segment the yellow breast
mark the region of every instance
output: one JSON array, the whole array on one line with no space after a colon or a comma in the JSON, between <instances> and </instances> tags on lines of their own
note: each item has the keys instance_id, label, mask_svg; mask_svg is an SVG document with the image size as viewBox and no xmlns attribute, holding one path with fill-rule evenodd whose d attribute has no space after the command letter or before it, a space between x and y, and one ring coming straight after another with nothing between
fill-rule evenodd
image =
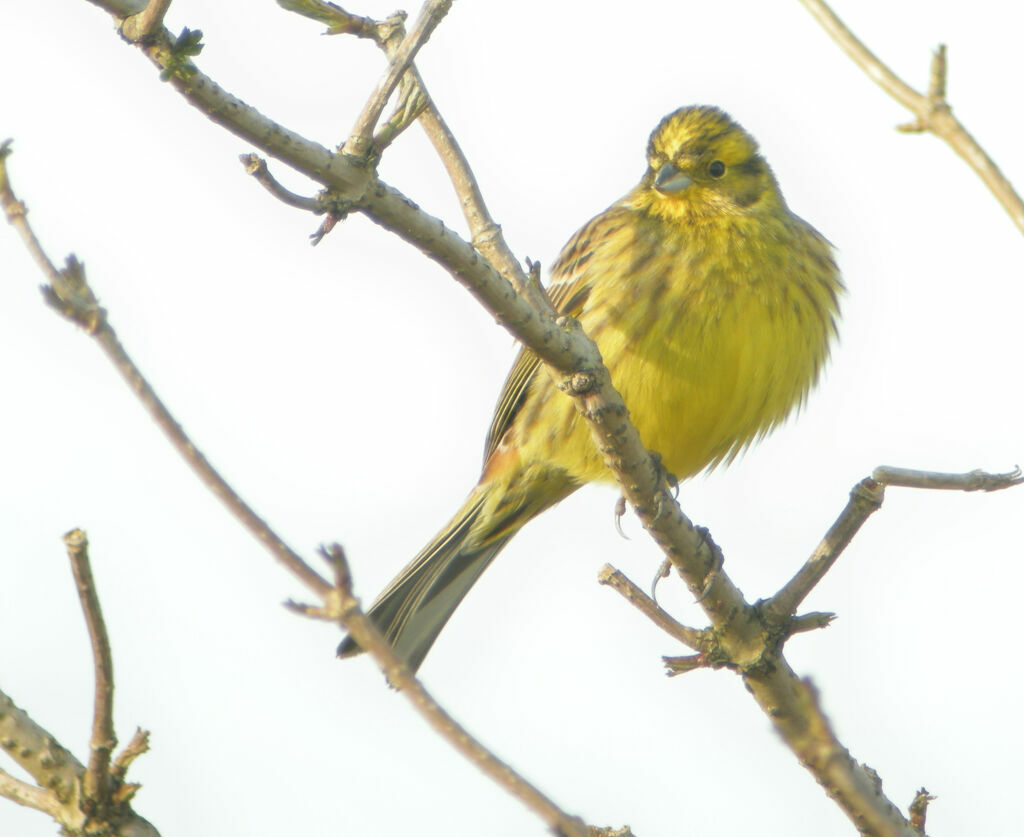
<instances>
[{"instance_id":1,"label":"yellow breast","mask_svg":"<svg viewBox=\"0 0 1024 837\"><path fill-rule=\"evenodd\" d=\"M804 398L817 379L834 336L839 280L828 243L799 219L789 215L766 227L760 220L755 230L747 218L720 219L713 229L693 229L678 245L647 256L642 265L629 257L639 245L624 238L603 254L595 254L586 271L593 290L579 320L594 338L647 448L659 453L666 468L681 480L732 457L781 422ZM525 460L533 453L563 468L581 482L611 479L569 400L536 391L530 399L540 415L532 425L554 429L526 442ZM544 375L534 389L553 388Z\"/></svg>"}]
</instances>

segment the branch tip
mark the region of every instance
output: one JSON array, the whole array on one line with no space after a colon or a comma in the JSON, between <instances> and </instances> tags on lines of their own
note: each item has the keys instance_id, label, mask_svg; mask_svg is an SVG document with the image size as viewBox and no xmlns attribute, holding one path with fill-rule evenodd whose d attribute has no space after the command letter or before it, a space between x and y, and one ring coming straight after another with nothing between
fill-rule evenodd
<instances>
[{"instance_id":1,"label":"branch tip","mask_svg":"<svg viewBox=\"0 0 1024 837\"><path fill-rule=\"evenodd\" d=\"M840 48L879 86L914 115L914 120L897 128L904 132L931 132L948 144L974 171L998 201L1020 231L1024 233L1024 203L995 163L952 113L946 98L947 61L945 45L940 44L932 58L928 94L923 95L905 83L854 35L823 0L800 0Z\"/></svg>"},{"instance_id":2,"label":"branch tip","mask_svg":"<svg viewBox=\"0 0 1024 837\"><path fill-rule=\"evenodd\" d=\"M321 214L323 210L320 199L302 196L287 189L272 175L265 159L254 153L240 155L239 159L245 170L273 196L287 205L317 214Z\"/></svg>"},{"instance_id":3,"label":"branch tip","mask_svg":"<svg viewBox=\"0 0 1024 837\"><path fill-rule=\"evenodd\" d=\"M675 656L663 656L662 659L666 669L666 676L673 677L707 667L707 662L704 654L695 654L697 655Z\"/></svg>"},{"instance_id":4,"label":"branch tip","mask_svg":"<svg viewBox=\"0 0 1024 837\"><path fill-rule=\"evenodd\" d=\"M991 473L978 469L968 472L958 473L935 472L888 466L879 466L872 472L872 479L882 485L937 490L950 490L970 492L977 491L989 492L1007 489L1024 483L1024 475L1018 465L1010 471L1001 473Z\"/></svg>"},{"instance_id":5,"label":"branch tip","mask_svg":"<svg viewBox=\"0 0 1024 837\"><path fill-rule=\"evenodd\" d=\"M910 821L911 826L919 833L923 835L925 831L927 812L930 802L935 801L937 797L929 794L927 790L922 787L917 791L913 800L909 807Z\"/></svg>"},{"instance_id":6,"label":"branch tip","mask_svg":"<svg viewBox=\"0 0 1024 837\"><path fill-rule=\"evenodd\" d=\"M706 632L687 627L675 619L642 590L617 569L606 563L598 573L598 580L600 584L611 587L627 601L669 635L691 649L703 651L705 643Z\"/></svg>"},{"instance_id":7,"label":"branch tip","mask_svg":"<svg viewBox=\"0 0 1024 837\"><path fill-rule=\"evenodd\" d=\"M828 628L837 617L836 613L826 612L810 612L793 618L790 623L788 633L791 635L798 633L807 632Z\"/></svg>"}]
</instances>

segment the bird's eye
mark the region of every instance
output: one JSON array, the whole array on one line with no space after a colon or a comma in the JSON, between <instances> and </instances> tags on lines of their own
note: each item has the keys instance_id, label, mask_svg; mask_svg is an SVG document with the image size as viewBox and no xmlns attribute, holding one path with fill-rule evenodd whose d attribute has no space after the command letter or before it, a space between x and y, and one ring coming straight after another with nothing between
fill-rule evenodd
<instances>
[{"instance_id":1,"label":"bird's eye","mask_svg":"<svg viewBox=\"0 0 1024 837\"><path fill-rule=\"evenodd\" d=\"M726 168L724 163L719 160L715 160L709 165L708 172L710 176L717 179L723 176Z\"/></svg>"}]
</instances>

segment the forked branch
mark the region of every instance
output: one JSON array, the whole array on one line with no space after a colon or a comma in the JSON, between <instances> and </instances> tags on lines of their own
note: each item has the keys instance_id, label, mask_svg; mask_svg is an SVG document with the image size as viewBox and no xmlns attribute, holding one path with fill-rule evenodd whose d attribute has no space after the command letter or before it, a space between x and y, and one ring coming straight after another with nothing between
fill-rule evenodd
<instances>
[{"instance_id":1,"label":"forked branch","mask_svg":"<svg viewBox=\"0 0 1024 837\"><path fill-rule=\"evenodd\" d=\"M948 66L945 45L940 45L933 57L928 94L921 94L901 79L846 27L824 0L799 0L803 4L841 49L882 89L914 114L916 120L900 129L912 132L931 132L947 143L977 174L1003 207L1020 231L1024 233L1024 203L999 168L953 114L945 97Z\"/></svg>"},{"instance_id":2,"label":"forked branch","mask_svg":"<svg viewBox=\"0 0 1024 837\"><path fill-rule=\"evenodd\" d=\"M0 769L0 796L47 814L68 834L105 834L117 837L160 837L154 827L132 810L130 803L139 786L125 782L126 769L134 759L148 748L147 734L139 730L123 753L112 759L116 738L113 725L113 687L112 656L89 560L87 537L83 531L74 528L64 538L91 642L95 677L95 688L89 764L84 766L48 732L38 725L5 694L0 693L0 745L36 782L35 786L17 779Z\"/></svg>"}]
</instances>

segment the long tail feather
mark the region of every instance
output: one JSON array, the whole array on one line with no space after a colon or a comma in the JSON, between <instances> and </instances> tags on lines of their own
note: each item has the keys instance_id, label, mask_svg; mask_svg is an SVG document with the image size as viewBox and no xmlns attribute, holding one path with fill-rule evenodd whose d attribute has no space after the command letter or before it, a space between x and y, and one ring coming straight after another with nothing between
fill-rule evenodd
<instances>
[{"instance_id":1,"label":"long tail feather","mask_svg":"<svg viewBox=\"0 0 1024 837\"><path fill-rule=\"evenodd\" d=\"M433 542L417 555L381 594L368 611L368 615L383 633L396 652L413 671L417 670L439 634L459 604L483 572L521 525L506 526L501 534L493 538L482 538L474 529L484 505L485 497L478 491L472 494L465 505ZM338 655L343 657L358 654L362 650L349 635L339 646Z\"/></svg>"}]
</instances>

